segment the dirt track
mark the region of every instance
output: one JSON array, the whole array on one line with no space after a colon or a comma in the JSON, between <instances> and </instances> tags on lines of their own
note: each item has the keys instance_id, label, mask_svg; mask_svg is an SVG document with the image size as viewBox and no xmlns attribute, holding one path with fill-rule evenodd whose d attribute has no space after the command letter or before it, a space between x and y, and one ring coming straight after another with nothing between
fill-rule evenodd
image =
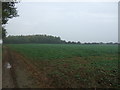
<instances>
[{"instance_id":1,"label":"dirt track","mask_svg":"<svg viewBox=\"0 0 120 90\"><path fill-rule=\"evenodd\" d=\"M29 60L27 60L22 56L16 52L10 50L9 48L5 47L4 46L3 53L3 81L2 79L3 83L3 88L49 88L47 87L51 88L50 87L52 88L52 86L50 86L50 82L47 81L49 81L45 76L45 74L39 71L36 66L32 64ZM6 68L7 63L10 63L11 67L12 68Z\"/></svg>"}]
</instances>

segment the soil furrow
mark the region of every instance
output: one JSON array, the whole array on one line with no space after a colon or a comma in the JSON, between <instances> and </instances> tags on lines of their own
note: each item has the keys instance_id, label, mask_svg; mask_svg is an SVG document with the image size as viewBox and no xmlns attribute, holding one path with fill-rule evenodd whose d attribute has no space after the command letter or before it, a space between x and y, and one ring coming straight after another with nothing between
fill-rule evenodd
<instances>
[{"instance_id":1,"label":"soil furrow","mask_svg":"<svg viewBox=\"0 0 120 90\"><path fill-rule=\"evenodd\" d=\"M32 64L33 63L29 61L31 60L28 60L18 53L12 50L7 47L4 47L3 60L3 88L52 88L54 87L50 86L50 80L48 80L48 79L45 75L45 74L39 71L36 66ZM11 67L12 68L7 69L9 68L6 68L7 63L10 63Z\"/></svg>"}]
</instances>

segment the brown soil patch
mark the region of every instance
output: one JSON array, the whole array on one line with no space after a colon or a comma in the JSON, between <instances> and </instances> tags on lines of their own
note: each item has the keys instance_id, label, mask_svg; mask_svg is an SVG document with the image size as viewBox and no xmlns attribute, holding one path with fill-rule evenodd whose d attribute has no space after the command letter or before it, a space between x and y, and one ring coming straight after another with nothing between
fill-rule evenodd
<instances>
[{"instance_id":1,"label":"brown soil patch","mask_svg":"<svg viewBox=\"0 0 120 90\"><path fill-rule=\"evenodd\" d=\"M9 48L5 47L4 46L3 59L3 88L52 88L50 80L48 80L48 79L42 71L40 73L40 69L39 71L38 68L31 63L30 60L28 60L16 52L10 50ZM12 67L11 69L7 69L5 66L8 61L10 63Z\"/></svg>"}]
</instances>

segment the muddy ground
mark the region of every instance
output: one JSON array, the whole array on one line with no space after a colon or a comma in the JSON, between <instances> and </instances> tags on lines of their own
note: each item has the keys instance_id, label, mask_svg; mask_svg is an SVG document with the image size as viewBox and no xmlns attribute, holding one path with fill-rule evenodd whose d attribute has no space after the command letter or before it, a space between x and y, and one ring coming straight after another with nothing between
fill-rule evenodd
<instances>
[{"instance_id":1,"label":"muddy ground","mask_svg":"<svg viewBox=\"0 0 120 90\"><path fill-rule=\"evenodd\" d=\"M27 60L22 56L17 53L10 50L9 48L5 47L3 49L3 65L2 63L3 72L2 87L5 88L49 88L47 87L52 88L52 86L50 86L50 82L48 82L49 80L45 77L44 73L43 73L36 69L38 68L34 66L30 61L31 60ZM7 68L8 63L10 63L11 67L12 68Z\"/></svg>"}]
</instances>

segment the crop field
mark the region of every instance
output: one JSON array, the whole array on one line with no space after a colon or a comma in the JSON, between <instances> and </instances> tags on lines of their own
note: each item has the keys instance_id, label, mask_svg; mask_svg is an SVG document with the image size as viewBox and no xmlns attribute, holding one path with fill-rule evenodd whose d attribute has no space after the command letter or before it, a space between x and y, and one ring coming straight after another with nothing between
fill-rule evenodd
<instances>
[{"instance_id":1,"label":"crop field","mask_svg":"<svg viewBox=\"0 0 120 90\"><path fill-rule=\"evenodd\" d=\"M100 88L103 87L108 88L113 87L117 87L118 83L118 46L116 45L84 45L64 44L7 44L6 46L10 48L10 50L14 51L25 57L28 60L34 65L38 68L38 70L46 75L46 76L50 81L51 82L50 85L58 88L61 87L70 87L75 88L80 87L87 88L96 87Z\"/></svg>"}]
</instances>

